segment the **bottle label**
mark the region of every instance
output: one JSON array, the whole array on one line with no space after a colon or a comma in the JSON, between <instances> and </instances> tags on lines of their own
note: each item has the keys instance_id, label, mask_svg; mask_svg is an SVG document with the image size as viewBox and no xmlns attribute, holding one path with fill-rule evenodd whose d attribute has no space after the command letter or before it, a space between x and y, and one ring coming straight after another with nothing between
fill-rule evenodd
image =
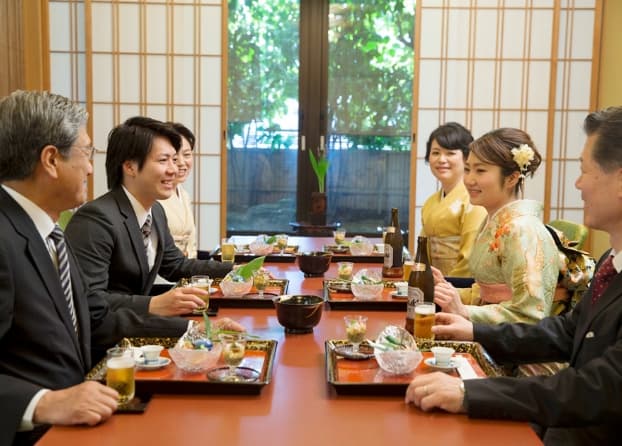
<instances>
[{"instance_id":1,"label":"bottle label","mask_svg":"<svg viewBox=\"0 0 622 446\"><path fill-rule=\"evenodd\" d=\"M387 268L391 268L393 265L393 249L391 245L385 242L384 247L384 267Z\"/></svg>"},{"instance_id":2,"label":"bottle label","mask_svg":"<svg viewBox=\"0 0 622 446\"><path fill-rule=\"evenodd\" d=\"M415 319L415 307L416 303L424 301L424 291L417 287L408 286L408 291L407 314L407 318L411 319Z\"/></svg>"}]
</instances>

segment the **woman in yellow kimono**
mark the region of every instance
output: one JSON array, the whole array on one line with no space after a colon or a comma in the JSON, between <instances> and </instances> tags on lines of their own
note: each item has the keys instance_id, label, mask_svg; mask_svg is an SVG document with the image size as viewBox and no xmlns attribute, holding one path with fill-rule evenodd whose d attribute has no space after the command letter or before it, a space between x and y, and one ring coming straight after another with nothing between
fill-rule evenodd
<instances>
[{"instance_id":1,"label":"woman in yellow kimono","mask_svg":"<svg viewBox=\"0 0 622 446\"><path fill-rule=\"evenodd\" d=\"M158 201L164 208L168 222L169 228L177 247L189 258L197 258L197 250L196 231L190 197L182 185L188 177L193 165L193 150L195 142L195 136L191 131L181 124L177 123L169 123L181 136L182 145L177 155L177 160L178 174L176 180L176 186L175 193L167 199Z\"/></svg>"},{"instance_id":2,"label":"woman in yellow kimono","mask_svg":"<svg viewBox=\"0 0 622 446\"><path fill-rule=\"evenodd\" d=\"M469 262L470 269L476 282L471 288L458 290L444 280L441 273L435 270L435 302L442 307L443 311L457 313L477 323L521 322L534 323L551 314L553 298L558 278L558 251L554 241L542 222L543 204L532 200L518 199L522 194L526 175L533 176L542 159L528 134L518 129L503 128L488 133L472 143L465 167L464 183L470 196L471 203L483 206L488 214L488 218L477 235Z\"/></svg>"},{"instance_id":3,"label":"woman in yellow kimono","mask_svg":"<svg viewBox=\"0 0 622 446\"><path fill-rule=\"evenodd\" d=\"M472 206L462 179L464 171L464 164L469 152L469 144L474 140L470 132L459 123L451 122L439 127L432 132L427 142L425 159L429 164L432 173L441 184L441 189L428 198L422 208L422 228L421 235L427 236L430 241L430 260L432 265L440 270L445 276L462 277L471 277L468 265L469 256L478 230L486 215L485 209L479 206Z\"/></svg>"}]
</instances>

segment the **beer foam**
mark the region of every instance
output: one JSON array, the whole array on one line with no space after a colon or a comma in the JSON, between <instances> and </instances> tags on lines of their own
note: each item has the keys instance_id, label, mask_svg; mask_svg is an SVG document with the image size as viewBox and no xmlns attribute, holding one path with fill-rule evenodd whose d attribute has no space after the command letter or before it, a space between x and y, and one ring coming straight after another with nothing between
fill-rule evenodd
<instances>
[{"instance_id":1,"label":"beer foam","mask_svg":"<svg viewBox=\"0 0 622 446\"><path fill-rule=\"evenodd\" d=\"M426 306L416 306L415 308L415 312L416 314L427 315L431 315L435 314L435 310L434 306L430 306L424 305Z\"/></svg>"},{"instance_id":2,"label":"beer foam","mask_svg":"<svg viewBox=\"0 0 622 446\"><path fill-rule=\"evenodd\" d=\"M106 364L107 368L114 369L120 369L125 368L134 367L134 362L133 358L129 357L115 357L108 360Z\"/></svg>"}]
</instances>

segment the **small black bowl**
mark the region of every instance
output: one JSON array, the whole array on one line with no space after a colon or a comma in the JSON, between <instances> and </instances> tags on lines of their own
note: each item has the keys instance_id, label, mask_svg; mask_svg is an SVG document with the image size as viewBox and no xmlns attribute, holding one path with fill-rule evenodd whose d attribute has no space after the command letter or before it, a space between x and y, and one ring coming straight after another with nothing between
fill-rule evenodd
<instances>
[{"instance_id":1,"label":"small black bowl","mask_svg":"<svg viewBox=\"0 0 622 446\"><path fill-rule=\"evenodd\" d=\"M321 318L324 300L320 297L315 295L284 295L274 299L278 321L285 329L285 333L311 333L313 329L319 322Z\"/></svg>"},{"instance_id":2,"label":"small black bowl","mask_svg":"<svg viewBox=\"0 0 622 446\"><path fill-rule=\"evenodd\" d=\"M303 252L298 255L298 263L299 269L303 272L305 277L321 277L329 268L332 257L332 253L319 251L312 252Z\"/></svg>"}]
</instances>

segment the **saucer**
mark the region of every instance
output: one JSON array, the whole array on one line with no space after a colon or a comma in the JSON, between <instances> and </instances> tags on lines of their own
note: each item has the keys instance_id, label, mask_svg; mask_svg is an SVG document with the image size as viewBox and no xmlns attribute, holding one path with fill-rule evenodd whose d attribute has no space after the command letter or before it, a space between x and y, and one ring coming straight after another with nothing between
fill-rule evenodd
<instances>
[{"instance_id":1,"label":"saucer","mask_svg":"<svg viewBox=\"0 0 622 446\"><path fill-rule=\"evenodd\" d=\"M339 293L351 293L351 282L345 281L340 281L336 280L334 281L329 283L328 285L328 289L334 292Z\"/></svg>"},{"instance_id":2,"label":"saucer","mask_svg":"<svg viewBox=\"0 0 622 446\"><path fill-rule=\"evenodd\" d=\"M432 358L426 358L424 361L425 364L431 368L441 371L449 371L453 370L458 367L458 363L452 358L449 363L448 365L437 365L434 357L430 357Z\"/></svg>"},{"instance_id":3,"label":"saucer","mask_svg":"<svg viewBox=\"0 0 622 446\"><path fill-rule=\"evenodd\" d=\"M171 363L171 359L166 357L159 357L157 362L151 363L147 363L143 360L136 361L137 368L144 370L156 370L165 367Z\"/></svg>"},{"instance_id":4,"label":"saucer","mask_svg":"<svg viewBox=\"0 0 622 446\"><path fill-rule=\"evenodd\" d=\"M390 293L390 296L395 299L408 299L408 293L404 294L398 294L397 291L394 291Z\"/></svg>"},{"instance_id":5,"label":"saucer","mask_svg":"<svg viewBox=\"0 0 622 446\"><path fill-rule=\"evenodd\" d=\"M335 353L340 356L346 359L353 360L365 360L374 357L374 351L372 347L367 344L363 344L359 345L359 350L355 353L352 348L353 346L350 344L343 344L334 348Z\"/></svg>"},{"instance_id":6,"label":"saucer","mask_svg":"<svg viewBox=\"0 0 622 446\"><path fill-rule=\"evenodd\" d=\"M325 251L331 251L334 253L338 254L342 254L347 252L348 248L346 245L325 245L324 248Z\"/></svg>"},{"instance_id":7,"label":"saucer","mask_svg":"<svg viewBox=\"0 0 622 446\"><path fill-rule=\"evenodd\" d=\"M260 376L260 372L254 369L247 367L235 367L233 376L229 374L229 367L217 367L219 368L214 368L207 371L207 378L211 381L238 383L251 383L258 380Z\"/></svg>"}]
</instances>

